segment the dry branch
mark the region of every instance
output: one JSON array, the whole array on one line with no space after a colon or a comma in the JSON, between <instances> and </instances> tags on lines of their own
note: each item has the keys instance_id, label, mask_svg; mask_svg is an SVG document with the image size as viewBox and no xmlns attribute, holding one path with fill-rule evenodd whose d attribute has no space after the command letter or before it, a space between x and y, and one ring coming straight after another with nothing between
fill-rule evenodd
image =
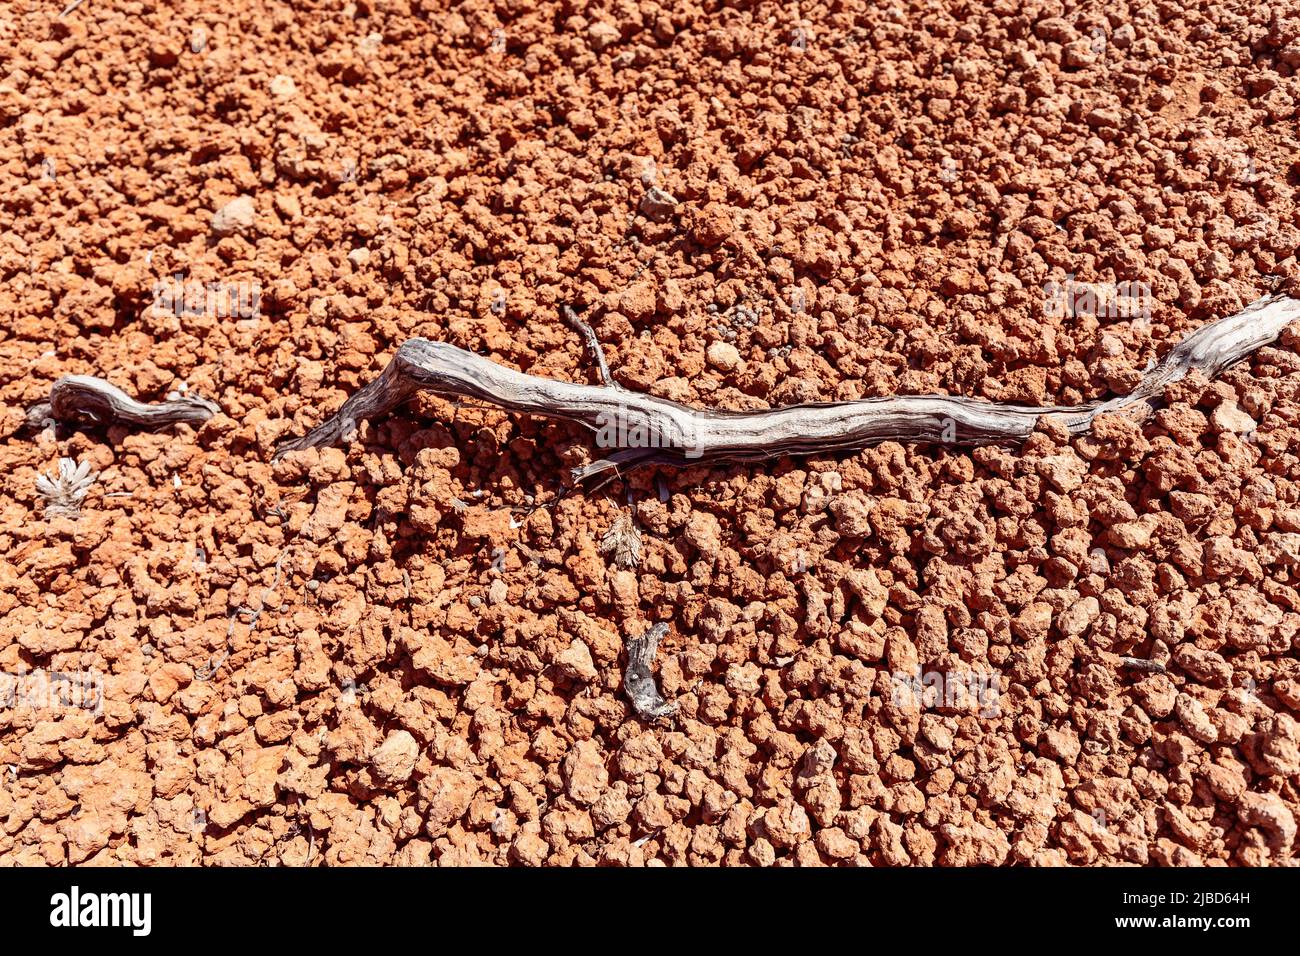
<instances>
[{"instance_id":1,"label":"dry branch","mask_svg":"<svg viewBox=\"0 0 1300 956\"><path fill-rule=\"evenodd\" d=\"M668 625L659 622L638 637L628 639L626 643L627 662L623 682L624 690L638 715L647 720L651 720L670 715L676 712L678 704L667 702L658 691L653 672L653 663L660 641L668 633Z\"/></svg>"},{"instance_id":2,"label":"dry branch","mask_svg":"<svg viewBox=\"0 0 1300 956\"><path fill-rule=\"evenodd\" d=\"M26 414L27 425L40 427L49 421L97 426L123 424L152 429L178 423L203 424L221 409L215 402L187 393L178 398L155 404L141 403L107 381L93 376L69 375L60 378L53 383L48 401L33 406Z\"/></svg>"},{"instance_id":3,"label":"dry branch","mask_svg":"<svg viewBox=\"0 0 1300 956\"><path fill-rule=\"evenodd\" d=\"M701 410L610 384L598 386L569 383L522 373L450 344L414 337L403 344L382 373L347 400L338 412L302 438L282 443L274 457L296 450L337 443L363 420L385 414L421 389L452 398L472 398L516 412L575 421L597 432L597 445L608 452L606 457L573 471L578 481L617 467L629 468L650 463L680 466L719 461L739 461L857 449L887 440L970 445L1025 440L1041 416L1055 416L1072 435L1087 432L1098 415L1132 409L1139 415L1149 413L1167 387L1197 369L1210 379L1275 339L1290 322L1300 316L1300 301L1280 295L1261 298L1235 315L1210 323L1190 334L1143 374L1140 384L1128 395L1074 406L1018 406L965 398L933 395L870 398L845 402L806 404L759 411Z\"/></svg>"}]
</instances>

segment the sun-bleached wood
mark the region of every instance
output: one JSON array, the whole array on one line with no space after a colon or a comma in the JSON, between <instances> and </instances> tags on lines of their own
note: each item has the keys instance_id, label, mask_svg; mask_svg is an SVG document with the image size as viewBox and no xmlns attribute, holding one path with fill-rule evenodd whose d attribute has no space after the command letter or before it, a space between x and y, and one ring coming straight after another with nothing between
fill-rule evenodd
<instances>
[{"instance_id":1,"label":"sun-bleached wood","mask_svg":"<svg viewBox=\"0 0 1300 956\"><path fill-rule=\"evenodd\" d=\"M678 709L677 704L666 701L658 690L653 671L653 664L659 643L668 632L668 625L661 622L654 625L641 635L626 640L627 658L623 681L624 690L638 715L647 720L651 720L672 715Z\"/></svg>"},{"instance_id":2,"label":"sun-bleached wood","mask_svg":"<svg viewBox=\"0 0 1300 956\"><path fill-rule=\"evenodd\" d=\"M49 421L99 426L122 424L145 428L157 428L176 423L203 424L221 409L216 403L192 394L159 403L149 404L140 402L104 379L83 375L67 375L53 382L48 401L37 404L27 412L26 419L30 426L39 427Z\"/></svg>"},{"instance_id":3,"label":"sun-bleached wood","mask_svg":"<svg viewBox=\"0 0 1300 956\"><path fill-rule=\"evenodd\" d=\"M973 445L1024 440L1042 416L1054 416L1072 435L1087 432L1098 415L1131 409L1139 415L1152 409L1166 387L1195 369L1212 378L1276 338L1291 321L1300 317L1300 299L1268 295L1232 316L1207 324L1186 337L1144 373L1137 387L1130 394L1074 406L1020 406L954 396L927 395L882 397L843 402L804 404L768 410L734 411L699 409L613 385L595 386L548 379L511 369L453 345L414 337L403 344L380 375L349 398L337 412L306 435L279 445L276 458L295 450L337 443L361 421L385 414L418 391L427 390L446 397L474 399L515 412L574 421L593 429L605 457L573 471L578 482L609 470L653 463L680 466L719 461L744 461L856 449L885 441Z\"/></svg>"}]
</instances>

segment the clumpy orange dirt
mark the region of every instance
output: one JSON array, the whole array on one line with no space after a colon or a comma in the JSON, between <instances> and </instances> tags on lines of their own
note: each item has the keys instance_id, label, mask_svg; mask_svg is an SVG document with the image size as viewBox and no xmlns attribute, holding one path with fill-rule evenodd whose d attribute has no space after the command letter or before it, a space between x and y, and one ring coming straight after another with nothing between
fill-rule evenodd
<instances>
[{"instance_id":1,"label":"clumpy orange dirt","mask_svg":"<svg viewBox=\"0 0 1300 956\"><path fill-rule=\"evenodd\" d=\"M591 363L558 306L585 308L623 385L706 407L742 408L900 393L948 392L1008 402L1071 403L1130 388L1145 365L1191 329L1296 281L1300 23L1283 4L964 2L707 3L156 2L13 0L0 8L0 672L0 860L8 864L1283 865L1293 861L1300 771L1300 330L1216 380L1188 379L1148 423L1108 419L1087 439L1042 427L1023 448L879 447L859 454L654 472L556 498L593 449L583 430L426 397L361 430L348 445L269 460L276 442L315 426L413 334L448 341L532 373L591 382ZM224 409L198 429L24 429L24 413L62 373L98 374L147 402L186 388ZM648 723L633 713L622 687L625 641L666 622L655 675L675 714ZM1075 282L1149 287L1149 317L1044 307L1050 285ZM35 480L66 456L97 474L77 517L44 512ZM32 690L37 674L100 678L102 697L76 702ZM601 540L627 514L643 537L636 566L619 566Z\"/></svg>"}]
</instances>

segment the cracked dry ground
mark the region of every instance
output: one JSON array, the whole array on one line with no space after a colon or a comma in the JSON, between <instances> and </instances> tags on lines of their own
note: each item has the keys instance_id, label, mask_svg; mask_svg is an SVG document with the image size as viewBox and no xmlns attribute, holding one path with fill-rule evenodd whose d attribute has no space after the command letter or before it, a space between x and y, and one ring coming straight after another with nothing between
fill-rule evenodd
<instances>
[{"instance_id":1,"label":"cracked dry ground","mask_svg":"<svg viewBox=\"0 0 1300 956\"><path fill-rule=\"evenodd\" d=\"M14 0L0 10L0 666L0 670L102 673L102 712L16 701L0 710L0 862L44 864L1290 864L1300 763L1300 329L1214 382L1186 380L1148 423L1104 418L1094 436L1072 440L1044 425L1022 449L882 446L856 455L641 474L512 519L555 496L592 447L579 429L421 397L339 448L269 460L274 443L318 423L413 334L446 340L533 373L586 381L593 372L558 305L585 305L624 385L704 406L739 408L896 393L947 392L1015 402L1073 402L1131 387L1143 366L1182 335L1274 288L1296 290L1299 23L1284 4L934 2L774 4L383 1L303 4L89 1L60 20L56 3ZM148 401L186 385L225 410L199 429L23 432L23 414L61 373L99 374ZM1150 284L1151 319L1044 315L1044 285L1067 278ZM625 639L669 623L654 664L675 716L649 724L633 715L620 686ZM894 696L894 675L997 675L998 707L922 706ZM257 318L159 308L156 283L182 280L262 290ZM89 463L98 477L76 518L43 515L34 481L63 457ZM606 530L629 513L644 536L640 566L620 569L599 548ZM648 184L678 200L652 217L641 206Z\"/></svg>"}]
</instances>

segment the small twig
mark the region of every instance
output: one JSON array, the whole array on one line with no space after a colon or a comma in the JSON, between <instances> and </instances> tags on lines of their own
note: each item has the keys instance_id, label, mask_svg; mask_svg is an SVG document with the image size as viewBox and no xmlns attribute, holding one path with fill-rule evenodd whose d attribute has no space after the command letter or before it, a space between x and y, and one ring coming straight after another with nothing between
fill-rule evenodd
<instances>
[{"instance_id":1,"label":"small twig","mask_svg":"<svg viewBox=\"0 0 1300 956\"><path fill-rule=\"evenodd\" d=\"M314 856L315 846L314 829L311 824L309 813L306 818L306 828L308 836L308 845L306 859L299 865L304 868L309 866ZM293 820L289 829L286 834L287 839L301 834L304 825L298 820ZM279 846L284 838L277 842L277 849L281 865L292 865L286 863ZM300 815L303 808L297 805L296 809Z\"/></svg>"},{"instance_id":2,"label":"small twig","mask_svg":"<svg viewBox=\"0 0 1300 956\"><path fill-rule=\"evenodd\" d=\"M251 634L256 628L260 618L266 609L267 598L277 590L282 580L284 564L290 552L297 543L301 530L281 549L274 566L275 574L272 583L264 589L257 600L258 604L257 608L241 605L229 614L226 638L226 645L223 655L214 662L210 660L198 670L204 673L198 679L205 680L211 678L234 653L234 634L236 621L242 615L247 615L246 624ZM276 610L282 608L282 603Z\"/></svg>"},{"instance_id":3,"label":"small twig","mask_svg":"<svg viewBox=\"0 0 1300 956\"><path fill-rule=\"evenodd\" d=\"M85 0L73 0L59 15L61 19L67 16L76 10Z\"/></svg>"},{"instance_id":4,"label":"small twig","mask_svg":"<svg viewBox=\"0 0 1300 956\"><path fill-rule=\"evenodd\" d=\"M149 404L140 402L106 380L92 376L68 375L57 379L51 387L49 400L33 406L26 414L26 425L37 429L55 423L71 423L99 426L122 424L148 428L156 428L177 423L202 424L222 410L215 402L189 393L161 403Z\"/></svg>"},{"instance_id":5,"label":"small twig","mask_svg":"<svg viewBox=\"0 0 1300 956\"><path fill-rule=\"evenodd\" d=\"M1120 663L1125 667L1136 670L1152 673L1166 673L1167 669L1164 664L1153 660L1128 656L1120 656Z\"/></svg>"},{"instance_id":6,"label":"small twig","mask_svg":"<svg viewBox=\"0 0 1300 956\"><path fill-rule=\"evenodd\" d=\"M207 662L195 669L195 679L205 682L210 679L231 656L229 646L233 628L234 617L240 612L236 611L231 617L227 633L227 647L218 658L214 659L210 656Z\"/></svg>"},{"instance_id":7,"label":"small twig","mask_svg":"<svg viewBox=\"0 0 1300 956\"><path fill-rule=\"evenodd\" d=\"M633 847L640 848L642 847L661 832L663 828L659 827L652 830L636 840L631 844Z\"/></svg>"},{"instance_id":8,"label":"small twig","mask_svg":"<svg viewBox=\"0 0 1300 956\"><path fill-rule=\"evenodd\" d=\"M613 379L604 354L603 348L592 326L581 319L569 305L565 304L561 311L565 320L569 325L582 334L597 366L603 383L606 387L622 389Z\"/></svg>"}]
</instances>

